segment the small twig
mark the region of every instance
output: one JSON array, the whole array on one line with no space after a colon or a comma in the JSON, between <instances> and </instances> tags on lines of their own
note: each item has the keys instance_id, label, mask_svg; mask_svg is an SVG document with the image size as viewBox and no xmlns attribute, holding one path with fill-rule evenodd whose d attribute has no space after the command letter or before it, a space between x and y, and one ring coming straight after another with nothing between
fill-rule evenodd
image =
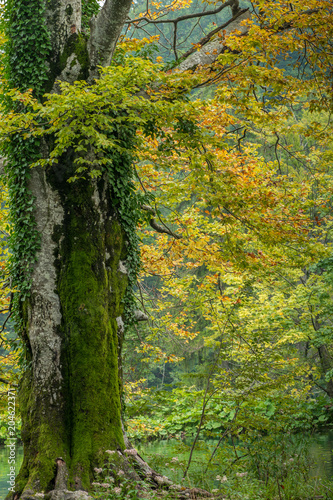
<instances>
[{"instance_id":1,"label":"small twig","mask_svg":"<svg viewBox=\"0 0 333 500\"><path fill-rule=\"evenodd\" d=\"M241 141L245 138L247 131L247 130L245 127L243 134L237 141L237 147L240 152L241 152Z\"/></svg>"},{"instance_id":2,"label":"small twig","mask_svg":"<svg viewBox=\"0 0 333 500\"><path fill-rule=\"evenodd\" d=\"M14 387L18 387L18 385L16 384L6 380L0 377L0 382Z\"/></svg>"},{"instance_id":3,"label":"small twig","mask_svg":"<svg viewBox=\"0 0 333 500\"><path fill-rule=\"evenodd\" d=\"M11 316L12 314L12 310L8 315L2 326L1 331L0 329L0 334L3 333L5 327L7 322Z\"/></svg>"},{"instance_id":4,"label":"small twig","mask_svg":"<svg viewBox=\"0 0 333 500\"><path fill-rule=\"evenodd\" d=\"M157 232L167 234L175 238L176 239L182 239L182 236L175 233L169 228L165 225L163 221L159 218L163 225L158 224L154 218L151 218L149 222L150 226ZM141 208L146 211L155 216L156 216L156 211L151 207L147 205L142 205Z\"/></svg>"},{"instance_id":5,"label":"small twig","mask_svg":"<svg viewBox=\"0 0 333 500\"><path fill-rule=\"evenodd\" d=\"M281 166L280 160L278 155L277 150L279 144L280 138L276 131L275 133L276 138L277 136L277 141L275 143L275 154L278 164L279 168L278 170L280 175L282 175Z\"/></svg>"},{"instance_id":6,"label":"small twig","mask_svg":"<svg viewBox=\"0 0 333 500\"><path fill-rule=\"evenodd\" d=\"M177 47L176 49L177 39L177 29L178 25L176 21L174 24L174 31L173 44L173 48L176 61L178 60Z\"/></svg>"},{"instance_id":7,"label":"small twig","mask_svg":"<svg viewBox=\"0 0 333 500\"><path fill-rule=\"evenodd\" d=\"M206 474L206 473L211 462L217 450L225 436L230 432L230 427L228 427L222 435L219 440L213 451L211 456L207 464L204 474Z\"/></svg>"}]
</instances>

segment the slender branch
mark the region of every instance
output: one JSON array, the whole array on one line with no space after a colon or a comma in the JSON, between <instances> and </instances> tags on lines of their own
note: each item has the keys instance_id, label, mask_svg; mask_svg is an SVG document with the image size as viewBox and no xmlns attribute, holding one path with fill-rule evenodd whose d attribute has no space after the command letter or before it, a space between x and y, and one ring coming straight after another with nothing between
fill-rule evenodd
<instances>
[{"instance_id":1,"label":"slender branch","mask_svg":"<svg viewBox=\"0 0 333 500\"><path fill-rule=\"evenodd\" d=\"M242 9L237 12L232 18L223 24L219 26L206 35L206 36L199 40L199 42L195 45L199 45L202 46L209 42L212 37L213 36L224 29L230 24L235 21L238 17L242 15L248 11L248 9ZM182 55L182 58L186 58L193 53L198 49L192 47L192 48Z\"/></svg>"},{"instance_id":2,"label":"slender branch","mask_svg":"<svg viewBox=\"0 0 333 500\"><path fill-rule=\"evenodd\" d=\"M10 312L4 322L0 331L0 334L3 333L4 330L7 322L11 316L12 314L12 312Z\"/></svg>"},{"instance_id":3,"label":"slender branch","mask_svg":"<svg viewBox=\"0 0 333 500\"><path fill-rule=\"evenodd\" d=\"M186 20L205 16L218 14L220 12L225 8L229 6L233 7L237 0L229 0L224 3L218 8L214 10L197 13L190 14L181 16L175 19L151 19L147 17L142 17L128 20L125 22L130 24L137 23L142 21L146 21L148 23L152 24L173 23L177 23Z\"/></svg>"},{"instance_id":4,"label":"slender branch","mask_svg":"<svg viewBox=\"0 0 333 500\"><path fill-rule=\"evenodd\" d=\"M156 223L155 219L151 219L150 222L150 226L156 231L160 233L164 233L169 235L177 239L182 239L182 236L178 235L170 230L170 229L161 225Z\"/></svg>"},{"instance_id":5,"label":"slender branch","mask_svg":"<svg viewBox=\"0 0 333 500\"><path fill-rule=\"evenodd\" d=\"M186 476L192 460L192 457L195 447L197 441L202 427L203 421L205 414L206 407L208 403L212 396L216 393L217 389L207 398L207 394L209 389L210 384L210 380L212 373L212 371L211 371L208 378L206 387L203 401L203 405L201 413L201 416L199 424L195 438L192 444L188 461L185 471L183 475L183 478L187 477ZM215 369L216 364L214 364L212 369ZM222 346L222 342L221 340L221 344Z\"/></svg>"},{"instance_id":6,"label":"slender branch","mask_svg":"<svg viewBox=\"0 0 333 500\"><path fill-rule=\"evenodd\" d=\"M182 239L182 236L175 233L169 228L167 227L161 219L159 220L162 222L163 226L157 223L155 219L151 218L149 222L151 227L156 231L160 233L164 233L169 235L177 239ZM156 214L155 210L151 207L147 205L142 205L141 208L146 211L150 213L152 215L156 216Z\"/></svg>"},{"instance_id":7,"label":"slender branch","mask_svg":"<svg viewBox=\"0 0 333 500\"><path fill-rule=\"evenodd\" d=\"M15 387L18 387L18 385L2 378L0 376L0 381L1 383Z\"/></svg>"},{"instance_id":8,"label":"slender branch","mask_svg":"<svg viewBox=\"0 0 333 500\"><path fill-rule=\"evenodd\" d=\"M192 444L188 461L183 477L185 478L189 469L192 459L193 452L200 433L204 418L205 414L205 410L209 400L212 396L217 390L217 388L207 399L207 395L210 385L211 378L216 367L219 359L222 348L224 335L225 331L231 311L228 316L226 321L224 323L222 330L218 324L218 327L221 337L218 349L217 354L209 372L205 391L203 401L203 403L199 425L196 433L195 438Z\"/></svg>"},{"instance_id":9,"label":"slender branch","mask_svg":"<svg viewBox=\"0 0 333 500\"><path fill-rule=\"evenodd\" d=\"M206 474L210 464L218 448L225 437L230 431L231 427L227 427L227 428L219 439L219 440L215 447L207 464L204 474ZM232 421L231 423L233 423Z\"/></svg>"},{"instance_id":10,"label":"slender branch","mask_svg":"<svg viewBox=\"0 0 333 500\"><path fill-rule=\"evenodd\" d=\"M174 25L174 29L173 44L173 48L175 56L175 59L178 60L177 47L176 49L177 41L177 29L178 25L176 22Z\"/></svg>"},{"instance_id":11,"label":"slender branch","mask_svg":"<svg viewBox=\"0 0 333 500\"><path fill-rule=\"evenodd\" d=\"M239 139L238 137L237 143L237 147L240 153L241 151L241 142L246 136L247 130L245 127L243 134Z\"/></svg>"},{"instance_id":12,"label":"slender branch","mask_svg":"<svg viewBox=\"0 0 333 500\"><path fill-rule=\"evenodd\" d=\"M331 396L328 390L327 390L319 384L313 380L311 381L319 388L323 391L330 397L331 397Z\"/></svg>"},{"instance_id":13,"label":"slender branch","mask_svg":"<svg viewBox=\"0 0 333 500\"><path fill-rule=\"evenodd\" d=\"M278 149L280 138L277 132L275 132L275 136L277 137L277 141L275 143L275 148L274 146L276 160L277 160L279 168L278 169L280 175L282 175L281 166L281 165L277 149Z\"/></svg>"}]
</instances>

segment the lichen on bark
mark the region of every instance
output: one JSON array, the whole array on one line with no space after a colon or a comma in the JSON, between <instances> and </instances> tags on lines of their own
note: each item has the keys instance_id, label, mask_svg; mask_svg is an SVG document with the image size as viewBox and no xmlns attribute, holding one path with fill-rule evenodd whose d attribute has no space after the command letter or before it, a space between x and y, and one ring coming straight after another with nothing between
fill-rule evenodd
<instances>
[{"instance_id":1,"label":"lichen on bark","mask_svg":"<svg viewBox=\"0 0 333 500\"><path fill-rule=\"evenodd\" d=\"M129 231L122 222L124 203L113 188L112 182L123 185L126 199L129 203L131 189L125 191L131 180L131 154L113 154L113 171L105 172L97 181L88 177L69 185L68 180L75 172L75 157L70 146L56 166L33 169L25 184L34 199L33 213L40 238L40 244L31 278L32 283L30 292L21 303L21 334L26 356L26 367L21 383L19 399L23 422L24 461L16 482L16 492L8 497L33 498L35 492L59 491L67 489L79 491L83 489L88 490L94 477L94 468L104 465L106 449L121 450L125 448L121 417L121 350L123 339L124 300L130 277L127 269ZM88 78L90 64L86 37L80 33L81 0L32 0L40 7L45 7L43 37L47 27L50 39L49 58L44 66L43 89L58 92L55 82L59 77L69 82L79 78ZM52 149L52 137L38 145L39 155L46 156ZM12 3L13 16L19 13L19 7L28 5L23 0L16 5ZM132 130L127 130L125 135L129 149ZM20 87L19 74L15 83ZM119 139L121 131L115 131ZM15 39L11 50L15 50Z\"/></svg>"},{"instance_id":2,"label":"lichen on bark","mask_svg":"<svg viewBox=\"0 0 333 500\"><path fill-rule=\"evenodd\" d=\"M17 479L17 490L47 491L54 489L57 479L56 460L61 458L66 465L68 473L67 487L74 490L89 489L94 476L93 468L103 465L105 449L121 449L125 447L121 422L119 363L123 334L118 327L117 319L123 315L124 306L123 299L127 286L128 278L119 265L119 261L126 261L127 251L125 233L118 221L107 179L103 178L98 181L81 180L72 185L66 182L58 169L43 174L44 189L49 200L56 198L61 207L58 211L64 218L57 217L51 210L40 209L35 211L38 225L44 223L47 230L41 246L33 287L40 284L40 279L44 279L46 288L39 292L45 296L45 303L41 300L35 301L34 287L30 298L25 305L25 322L30 343L31 368L25 373L20 392L20 404L24 422L22 436L25 446L25 454L23 466ZM33 340L33 324L37 322L44 340ZM47 300L47 290L56 297L51 306ZM39 368L40 361L44 363L45 370ZM38 348L41 353L41 359L37 353ZM54 312L60 313L55 319ZM55 280L50 279L52 272Z\"/></svg>"}]
</instances>

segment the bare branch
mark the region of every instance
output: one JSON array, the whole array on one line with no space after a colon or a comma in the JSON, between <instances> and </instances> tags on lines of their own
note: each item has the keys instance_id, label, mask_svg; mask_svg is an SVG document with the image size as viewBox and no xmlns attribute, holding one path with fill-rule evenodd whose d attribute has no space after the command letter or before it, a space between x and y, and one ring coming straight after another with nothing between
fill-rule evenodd
<instances>
[{"instance_id":1,"label":"bare branch","mask_svg":"<svg viewBox=\"0 0 333 500\"><path fill-rule=\"evenodd\" d=\"M141 17L134 19L125 21L129 24L137 23L141 21L145 21L152 24L171 23L177 24L179 22L186 20L205 16L218 14L220 12L225 8L230 6L233 10L238 3L238 0L229 0L223 4L215 10L208 11L204 11L197 13L190 14L181 16L175 19L151 19L148 17Z\"/></svg>"},{"instance_id":2,"label":"bare branch","mask_svg":"<svg viewBox=\"0 0 333 500\"><path fill-rule=\"evenodd\" d=\"M177 68L180 72L192 69L200 65L212 64L223 50L226 45L226 40L218 37L212 39L212 36L223 30L226 37L236 30L240 31L242 35L248 32L248 28L240 23L250 18L250 13L248 9L247 10L243 10L238 14L229 20L228 22L216 29L208 35L207 34L208 40L206 43L206 37L199 42L202 46L201 50L192 49L185 54L185 60L183 60Z\"/></svg>"},{"instance_id":3,"label":"bare branch","mask_svg":"<svg viewBox=\"0 0 333 500\"><path fill-rule=\"evenodd\" d=\"M248 9L242 9L237 12L233 17L223 24L219 26L206 35L201 39L198 41L197 45L203 46L208 43L213 36L227 27L241 16L247 12L248 12ZM181 56L184 58L188 57L193 53L197 51L197 48L193 47Z\"/></svg>"},{"instance_id":4,"label":"bare branch","mask_svg":"<svg viewBox=\"0 0 333 500\"><path fill-rule=\"evenodd\" d=\"M151 219L150 222L150 226L156 231L160 233L164 233L169 235L177 239L182 239L182 236L178 235L170 230L170 229L166 227L156 223L155 219Z\"/></svg>"}]
</instances>

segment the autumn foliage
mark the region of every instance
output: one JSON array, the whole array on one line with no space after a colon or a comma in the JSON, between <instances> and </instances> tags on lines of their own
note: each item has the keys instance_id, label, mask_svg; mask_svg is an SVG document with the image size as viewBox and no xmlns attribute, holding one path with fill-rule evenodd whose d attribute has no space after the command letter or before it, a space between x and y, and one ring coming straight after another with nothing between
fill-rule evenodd
<instances>
[{"instance_id":1,"label":"autumn foliage","mask_svg":"<svg viewBox=\"0 0 333 500\"><path fill-rule=\"evenodd\" d=\"M25 137L55 135L55 147L50 156L39 161L46 168L70 147L76 151L77 170L72 183L87 175L99 178L107 149L121 147L107 131L122 126L132 126L136 131L133 152L135 160L135 178L133 186L137 190L141 220L139 228L142 267L137 286L138 303L149 315L149 328L144 327L136 349L143 359L152 363L180 362L192 346L214 352L208 371L213 387L238 403L238 428L250 418L244 403L251 408L258 399L269 398L284 411L304 402L320 377L329 395L333 367L312 358L324 347L329 352L332 346L330 310L333 290L331 281L332 173L332 4L324 0L278 2L252 1L252 15L245 23L246 35L235 32L226 38L223 31L216 34L224 43L224 50L209 67L201 66L187 72L165 66L161 56L147 57L143 50L159 41L157 36L134 39L126 33L119 44L113 65L103 70L99 81L89 85L84 82L60 83L61 93L46 95L42 104L37 102L29 91L23 94L12 90L10 98L25 106L27 112L3 114L1 138L3 144L18 128ZM167 6L157 1L134 22L134 27L144 17L155 20L165 13L190 6L190 1L181 1ZM1 309L8 315L11 290L6 268L6 243L3 239ZM2 351L0 378L13 377L11 353ZM1 233L8 231L4 207L1 216ZM289 414L281 418L281 427L291 424ZM91 146L94 150L93 161L83 155ZM3 348L7 346L4 330L0 335Z\"/></svg>"}]
</instances>

